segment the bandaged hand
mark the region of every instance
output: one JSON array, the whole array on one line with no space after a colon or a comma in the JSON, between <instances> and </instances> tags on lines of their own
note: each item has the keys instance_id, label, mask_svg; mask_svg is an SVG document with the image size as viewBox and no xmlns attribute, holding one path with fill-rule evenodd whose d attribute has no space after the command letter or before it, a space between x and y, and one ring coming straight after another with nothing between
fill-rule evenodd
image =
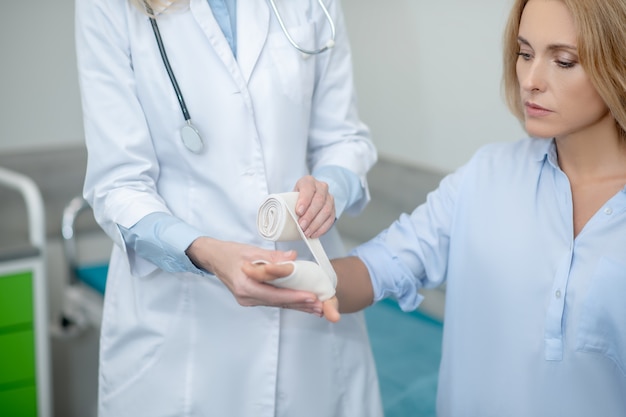
<instances>
[{"instance_id":1,"label":"bandaged hand","mask_svg":"<svg viewBox=\"0 0 626 417\"><path fill-rule=\"evenodd\" d=\"M334 270L319 239L307 237L298 222L299 218L295 211L301 199L298 191L289 193L275 194L269 195L259 208L257 219L257 226L260 234L266 239L273 241L289 241L304 240L316 262L301 260L289 260L285 263L273 261L268 261L264 258L260 261L254 262L261 272L259 275L252 274L253 279L257 278L262 282L266 282L276 287L302 291L309 291L315 294L322 303L327 305L326 310L323 314L331 321L339 320L336 301L329 301L334 297L337 278Z\"/></svg>"},{"instance_id":2,"label":"bandaged hand","mask_svg":"<svg viewBox=\"0 0 626 417\"><path fill-rule=\"evenodd\" d=\"M295 259L296 251L269 251L249 245L239 243L222 241L205 237L200 237L193 242L186 252L190 259L197 267L213 274L229 289L239 304L243 306L260 306L283 307L292 309L319 316L322 315L322 304L311 291L291 291L265 284L256 280L251 279L242 272L242 265L257 259L265 259L273 263L279 263Z\"/></svg>"},{"instance_id":3,"label":"bandaged hand","mask_svg":"<svg viewBox=\"0 0 626 417\"><path fill-rule=\"evenodd\" d=\"M260 260L244 264L242 270L249 278L256 281L270 284L277 287L286 288L297 290L312 291L322 302L322 316L331 322L337 322L341 318L338 309L338 301L335 295L335 288L330 282L321 268L316 263L308 261L291 261L275 263Z\"/></svg>"}]
</instances>

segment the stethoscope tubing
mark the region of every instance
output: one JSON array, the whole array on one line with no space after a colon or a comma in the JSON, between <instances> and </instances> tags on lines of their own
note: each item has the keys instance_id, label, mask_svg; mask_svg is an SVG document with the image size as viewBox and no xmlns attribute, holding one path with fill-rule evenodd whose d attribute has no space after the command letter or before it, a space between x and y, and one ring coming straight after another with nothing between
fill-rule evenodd
<instances>
[{"instance_id":1,"label":"stethoscope tubing","mask_svg":"<svg viewBox=\"0 0 626 417\"><path fill-rule=\"evenodd\" d=\"M163 62L175 92L184 117L188 123L191 119L185 102L181 91L178 85L177 80L170 65L169 61L156 20L154 17L150 16L150 20L160 53ZM152 10L148 9L149 12L152 16Z\"/></svg>"},{"instance_id":2,"label":"stethoscope tubing","mask_svg":"<svg viewBox=\"0 0 626 417\"><path fill-rule=\"evenodd\" d=\"M309 50L302 47L294 41L285 25L276 5L275 0L268 0L271 7L285 36L292 46L302 53L309 55L313 55L321 53L334 46L335 36L335 27L334 22L322 0L318 0L319 3L325 15L330 27L331 32L331 36L328 42L321 48L313 50Z\"/></svg>"}]
</instances>

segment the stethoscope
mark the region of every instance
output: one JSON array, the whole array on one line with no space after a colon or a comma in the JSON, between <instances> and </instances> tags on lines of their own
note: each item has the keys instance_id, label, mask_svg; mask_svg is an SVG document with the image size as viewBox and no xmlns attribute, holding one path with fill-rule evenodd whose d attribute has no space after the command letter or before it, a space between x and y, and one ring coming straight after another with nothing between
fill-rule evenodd
<instances>
[{"instance_id":1,"label":"stethoscope","mask_svg":"<svg viewBox=\"0 0 626 417\"><path fill-rule=\"evenodd\" d=\"M285 36L294 48L306 55L312 55L319 54L333 47L335 40L335 27L334 22L322 0L317 0L324 13L329 24L331 32L331 37L322 48L311 50L303 48L296 43L290 35L281 17L274 0L268 0Z\"/></svg>"},{"instance_id":2,"label":"stethoscope","mask_svg":"<svg viewBox=\"0 0 626 417\"><path fill-rule=\"evenodd\" d=\"M178 85L177 80L170 65L160 33L154 14L150 6L144 3L145 7L148 12L150 21L163 63L175 92L186 123L181 129L181 138L184 145L190 152L198 154L201 153L204 147L203 140L197 128L193 125L181 91ZM327 9L322 0L318 0L329 24L331 32L331 36L324 46L318 49L310 50L303 48L292 39L281 17L274 0L268 0L275 16L280 24L281 29L292 46L305 55L313 55L322 53L334 46L335 42L335 25Z\"/></svg>"}]
</instances>

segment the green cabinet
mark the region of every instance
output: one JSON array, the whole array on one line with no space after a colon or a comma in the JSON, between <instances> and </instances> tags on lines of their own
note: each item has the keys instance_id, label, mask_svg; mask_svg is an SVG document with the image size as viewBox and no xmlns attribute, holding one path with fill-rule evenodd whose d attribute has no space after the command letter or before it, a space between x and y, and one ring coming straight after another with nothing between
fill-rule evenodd
<instances>
[{"instance_id":1,"label":"green cabinet","mask_svg":"<svg viewBox=\"0 0 626 417\"><path fill-rule=\"evenodd\" d=\"M36 360L33 291L33 272L23 272L0 276L0 415L10 417L37 417Z\"/></svg>"}]
</instances>

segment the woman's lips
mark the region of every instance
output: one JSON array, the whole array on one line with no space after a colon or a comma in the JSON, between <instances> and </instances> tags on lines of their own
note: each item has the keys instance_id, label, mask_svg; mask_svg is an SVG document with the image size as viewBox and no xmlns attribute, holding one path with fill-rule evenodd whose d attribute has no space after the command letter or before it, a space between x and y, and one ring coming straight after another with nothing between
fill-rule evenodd
<instances>
[{"instance_id":1,"label":"woman's lips","mask_svg":"<svg viewBox=\"0 0 626 417\"><path fill-rule=\"evenodd\" d=\"M540 117L545 116L553 112L549 110L536 104L530 102L526 102L525 104L525 108L526 114L528 117Z\"/></svg>"}]
</instances>

